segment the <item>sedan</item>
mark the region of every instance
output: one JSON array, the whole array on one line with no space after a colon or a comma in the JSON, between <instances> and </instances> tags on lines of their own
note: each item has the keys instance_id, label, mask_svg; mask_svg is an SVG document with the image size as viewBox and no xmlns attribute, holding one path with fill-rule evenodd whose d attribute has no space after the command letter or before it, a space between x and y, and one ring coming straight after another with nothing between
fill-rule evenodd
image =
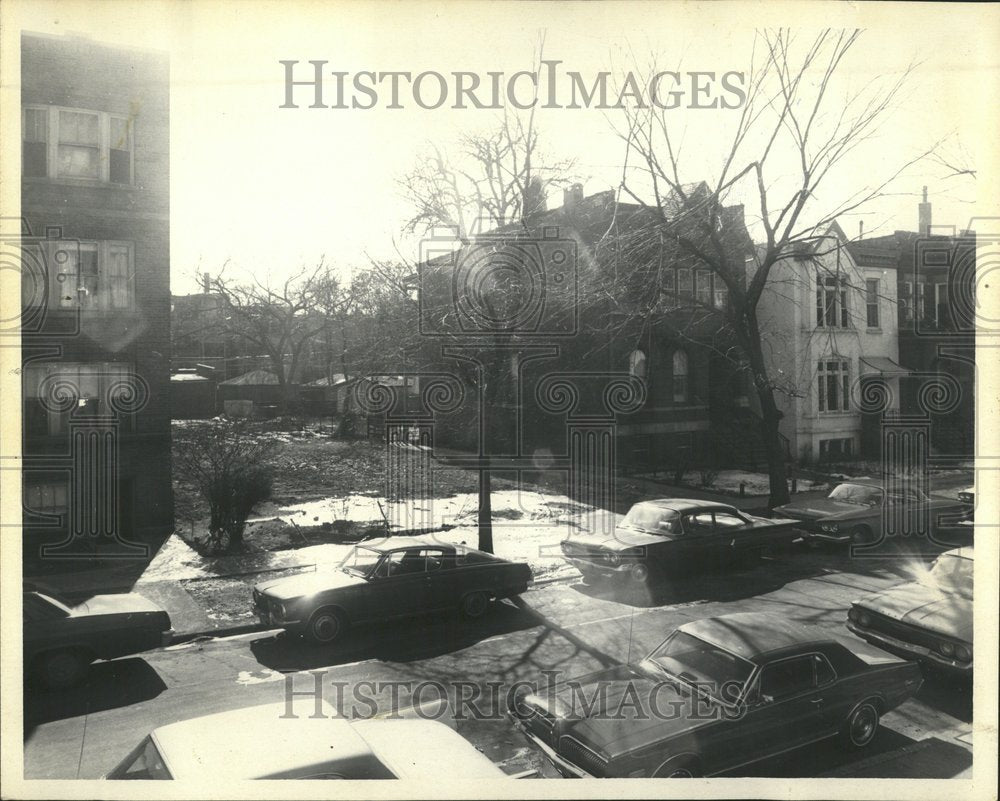
<instances>
[{"instance_id":1,"label":"sedan","mask_svg":"<svg viewBox=\"0 0 1000 801\"><path fill-rule=\"evenodd\" d=\"M854 602L849 612L847 626L853 633L885 649L952 673L970 675L973 668L973 583L974 561L972 548L960 548L940 554L929 570L921 573L916 580L873 594Z\"/></svg>"},{"instance_id":2,"label":"sedan","mask_svg":"<svg viewBox=\"0 0 1000 801\"><path fill-rule=\"evenodd\" d=\"M584 577L624 577L640 584L646 583L671 567L689 568L698 559L711 556L756 555L768 546L790 542L801 537L797 521L755 517L726 504L674 498L643 501L633 506L610 535L592 534L573 535L561 543L562 552L568 561L580 570Z\"/></svg>"},{"instance_id":3,"label":"sedan","mask_svg":"<svg viewBox=\"0 0 1000 801\"><path fill-rule=\"evenodd\" d=\"M316 643L327 644L335 642L350 625L377 622L440 610L459 609L466 618L475 619L485 615L492 601L519 595L525 591L532 578L528 564L509 562L476 549L412 537L390 537L365 542L355 547L336 570L300 574L258 584L253 591L254 611L264 625L280 626L292 632L303 634Z\"/></svg>"},{"instance_id":4,"label":"sedan","mask_svg":"<svg viewBox=\"0 0 1000 801\"><path fill-rule=\"evenodd\" d=\"M845 748L864 748L874 740L881 716L919 691L922 679L919 666L852 638L838 636L825 630L758 613L741 613L693 621L680 627L638 664L622 665L536 691L525 689L513 698L508 711L514 723L566 777L710 777L827 738L838 738Z\"/></svg>"},{"instance_id":5,"label":"sedan","mask_svg":"<svg viewBox=\"0 0 1000 801\"><path fill-rule=\"evenodd\" d=\"M197 780L210 782L261 779L442 779L442 754L447 754L447 775L462 779L507 779L507 775L472 745L442 721L418 718L350 720L336 716L336 712L325 700L297 699L292 703L269 704L233 710L160 726L143 739L105 778L116 780Z\"/></svg>"},{"instance_id":6,"label":"sedan","mask_svg":"<svg viewBox=\"0 0 1000 801\"><path fill-rule=\"evenodd\" d=\"M23 632L25 677L35 679L48 689L64 689L82 680L89 665L97 659L111 659L167 645L171 642L173 631L168 613L153 602L136 593L97 595L80 604L71 605L48 592L27 585L23 594Z\"/></svg>"},{"instance_id":7,"label":"sedan","mask_svg":"<svg viewBox=\"0 0 1000 801\"><path fill-rule=\"evenodd\" d=\"M885 487L883 482L870 479L854 479L836 486L824 500L796 500L775 509L775 513L799 521L811 538L860 545L878 542L890 531L897 533L916 533L912 527L923 524L930 527L931 531L938 530L942 521L963 511L963 505L956 500L928 495L918 487L911 485Z\"/></svg>"}]
</instances>

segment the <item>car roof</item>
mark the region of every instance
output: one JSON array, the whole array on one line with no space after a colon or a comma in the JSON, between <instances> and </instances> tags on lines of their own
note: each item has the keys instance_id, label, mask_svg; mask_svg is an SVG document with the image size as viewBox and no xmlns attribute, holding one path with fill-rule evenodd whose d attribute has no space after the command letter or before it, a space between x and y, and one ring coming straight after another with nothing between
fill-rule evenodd
<instances>
[{"instance_id":1,"label":"car roof","mask_svg":"<svg viewBox=\"0 0 1000 801\"><path fill-rule=\"evenodd\" d=\"M285 702L243 708L199 717L159 727L151 735L173 776L180 779L197 776L207 776L243 779L261 778L294 771L337 772L334 763L371 762L375 758L366 741L355 731L347 719L336 717L336 710L324 701L320 701L324 717L314 717L316 700L312 698L293 699L293 717L286 717Z\"/></svg>"},{"instance_id":2,"label":"car roof","mask_svg":"<svg viewBox=\"0 0 1000 801\"><path fill-rule=\"evenodd\" d=\"M385 537L363 541L357 545L381 552L387 552L404 548L417 547L435 547L449 549L463 548L473 550L467 546L459 546L452 543L447 543L432 539L413 536L400 536L396 537Z\"/></svg>"},{"instance_id":3,"label":"car roof","mask_svg":"<svg viewBox=\"0 0 1000 801\"><path fill-rule=\"evenodd\" d=\"M680 626L680 631L710 642L738 656L751 661L757 661L773 652L797 646L824 644L835 640L815 627L801 624L769 614L748 612L732 614L696 620Z\"/></svg>"},{"instance_id":4,"label":"car roof","mask_svg":"<svg viewBox=\"0 0 1000 801\"><path fill-rule=\"evenodd\" d=\"M697 499L675 498L662 498L660 499L651 499L637 502L635 505L644 504L653 505L661 508L668 509L682 513L694 510L713 509L722 508L728 510L735 508L730 505L718 502Z\"/></svg>"}]
</instances>

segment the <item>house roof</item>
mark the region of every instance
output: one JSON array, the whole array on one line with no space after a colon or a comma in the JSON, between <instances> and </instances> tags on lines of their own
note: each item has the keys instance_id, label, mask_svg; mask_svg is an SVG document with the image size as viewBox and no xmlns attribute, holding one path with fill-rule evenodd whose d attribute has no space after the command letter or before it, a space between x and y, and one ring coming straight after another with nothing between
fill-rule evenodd
<instances>
[{"instance_id":1,"label":"house roof","mask_svg":"<svg viewBox=\"0 0 1000 801\"><path fill-rule=\"evenodd\" d=\"M254 370L242 375L227 380L220 383L220 385L232 386L239 385L275 385L279 384L277 376L272 372L264 370Z\"/></svg>"},{"instance_id":2,"label":"house roof","mask_svg":"<svg viewBox=\"0 0 1000 801\"><path fill-rule=\"evenodd\" d=\"M307 383L303 386L312 387L317 387L336 386L346 382L346 378L344 374L336 373L329 377L325 376Z\"/></svg>"}]
</instances>

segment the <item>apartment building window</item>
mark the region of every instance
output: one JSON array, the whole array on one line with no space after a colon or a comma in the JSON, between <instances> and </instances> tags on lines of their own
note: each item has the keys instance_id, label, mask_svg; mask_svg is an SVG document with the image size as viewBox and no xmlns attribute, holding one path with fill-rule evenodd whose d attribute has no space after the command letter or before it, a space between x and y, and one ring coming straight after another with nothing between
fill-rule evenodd
<instances>
[{"instance_id":1,"label":"apartment building window","mask_svg":"<svg viewBox=\"0 0 1000 801\"><path fill-rule=\"evenodd\" d=\"M683 268L678 270L678 297L682 300L690 301L694 298L693 285L692 270L688 268Z\"/></svg>"},{"instance_id":2,"label":"apartment building window","mask_svg":"<svg viewBox=\"0 0 1000 801\"><path fill-rule=\"evenodd\" d=\"M933 319L935 326L942 326L948 321L948 287L946 283L936 283L932 285L933 293Z\"/></svg>"},{"instance_id":3,"label":"apartment building window","mask_svg":"<svg viewBox=\"0 0 1000 801\"><path fill-rule=\"evenodd\" d=\"M878 279L866 279L866 320L868 328L880 328L879 307L879 293L880 283Z\"/></svg>"},{"instance_id":4,"label":"apartment building window","mask_svg":"<svg viewBox=\"0 0 1000 801\"><path fill-rule=\"evenodd\" d=\"M681 350L676 350L673 355L673 364L672 381L673 399L675 403L686 403L689 398L689 384L688 357L685 351Z\"/></svg>"},{"instance_id":5,"label":"apartment building window","mask_svg":"<svg viewBox=\"0 0 1000 801\"><path fill-rule=\"evenodd\" d=\"M816 302L817 327L838 327L847 328L849 324L848 285L845 278L838 276L829 276L819 275L817 279Z\"/></svg>"},{"instance_id":6,"label":"apartment building window","mask_svg":"<svg viewBox=\"0 0 1000 801\"><path fill-rule=\"evenodd\" d=\"M45 362L25 365L22 378L23 412L23 427L28 435L57 435L67 433L70 419L80 416L108 415L114 411L106 405L116 396L129 395L134 382L132 365L122 362ZM128 425L129 421L126 417L121 421Z\"/></svg>"},{"instance_id":7,"label":"apartment building window","mask_svg":"<svg viewBox=\"0 0 1000 801\"><path fill-rule=\"evenodd\" d=\"M696 298L698 303L708 307L712 306L713 295L712 290L712 272L707 270L699 270L695 272L696 284Z\"/></svg>"},{"instance_id":8,"label":"apartment building window","mask_svg":"<svg viewBox=\"0 0 1000 801\"><path fill-rule=\"evenodd\" d=\"M721 309L725 309L728 304L728 290L722 278L713 274L713 304L715 308Z\"/></svg>"},{"instance_id":9,"label":"apartment building window","mask_svg":"<svg viewBox=\"0 0 1000 801\"><path fill-rule=\"evenodd\" d=\"M840 359L824 360L818 362L817 392L818 402L818 411L823 412L845 412L850 410L850 402L849 365L848 361Z\"/></svg>"},{"instance_id":10,"label":"apartment building window","mask_svg":"<svg viewBox=\"0 0 1000 801\"><path fill-rule=\"evenodd\" d=\"M128 185L133 182L133 141L132 122L128 117L97 111L48 106L33 106L24 108L23 123L23 174L27 177L95 181Z\"/></svg>"},{"instance_id":11,"label":"apartment building window","mask_svg":"<svg viewBox=\"0 0 1000 801\"><path fill-rule=\"evenodd\" d=\"M664 286L664 291L673 302L668 304L666 308L677 308L693 301L705 307L724 309L728 303L728 290L724 282L710 270L693 270L689 268L670 270L670 275Z\"/></svg>"},{"instance_id":12,"label":"apartment building window","mask_svg":"<svg viewBox=\"0 0 1000 801\"><path fill-rule=\"evenodd\" d=\"M53 515L64 514L68 512L68 487L66 482L45 482L47 483L26 484L23 491L23 505L30 513Z\"/></svg>"},{"instance_id":13,"label":"apartment building window","mask_svg":"<svg viewBox=\"0 0 1000 801\"><path fill-rule=\"evenodd\" d=\"M91 242L64 239L42 242L49 273L48 305L53 308L103 311L130 309L134 300L134 277L133 248L129 242Z\"/></svg>"},{"instance_id":14,"label":"apartment building window","mask_svg":"<svg viewBox=\"0 0 1000 801\"><path fill-rule=\"evenodd\" d=\"M852 452L852 438L836 438L834 439L824 439L819 441L820 455L821 458L828 458L836 456L850 456Z\"/></svg>"}]
</instances>

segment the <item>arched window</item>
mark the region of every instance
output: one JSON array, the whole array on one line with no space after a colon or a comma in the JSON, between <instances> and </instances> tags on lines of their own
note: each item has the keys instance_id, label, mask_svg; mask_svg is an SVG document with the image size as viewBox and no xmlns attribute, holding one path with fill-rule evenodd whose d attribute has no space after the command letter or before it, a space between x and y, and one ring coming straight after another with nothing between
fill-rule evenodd
<instances>
[{"instance_id":1,"label":"arched window","mask_svg":"<svg viewBox=\"0 0 1000 801\"><path fill-rule=\"evenodd\" d=\"M688 358L686 352L682 350L676 350L673 355L673 399L675 403L686 403L689 397L688 372Z\"/></svg>"},{"instance_id":2,"label":"arched window","mask_svg":"<svg viewBox=\"0 0 1000 801\"><path fill-rule=\"evenodd\" d=\"M643 351L639 350L634 350L629 355L629 374L637 378L645 379L647 370L646 357Z\"/></svg>"}]
</instances>

